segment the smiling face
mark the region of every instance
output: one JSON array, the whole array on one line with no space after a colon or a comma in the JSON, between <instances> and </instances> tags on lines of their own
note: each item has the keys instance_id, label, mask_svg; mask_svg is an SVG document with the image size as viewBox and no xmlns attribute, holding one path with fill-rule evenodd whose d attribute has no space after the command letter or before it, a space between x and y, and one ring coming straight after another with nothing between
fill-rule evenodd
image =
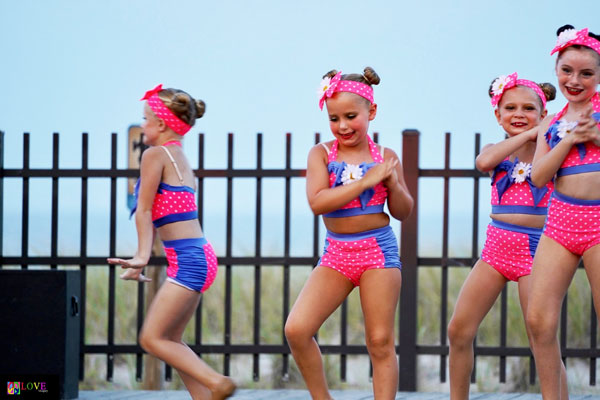
<instances>
[{"instance_id":1,"label":"smiling face","mask_svg":"<svg viewBox=\"0 0 600 400\"><path fill-rule=\"evenodd\" d=\"M338 92L326 101L330 124L330 128L333 134L340 143L346 146L353 146L361 142L366 137L368 129L369 122L375 118L377 106L370 103L360 96L353 93L345 92Z\"/></svg>"},{"instance_id":2,"label":"smiling face","mask_svg":"<svg viewBox=\"0 0 600 400\"><path fill-rule=\"evenodd\" d=\"M495 112L497 120L509 136L513 136L533 128L538 125L545 116L547 112L546 110L542 111L540 98L534 90L524 86L517 86L504 92Z\"/></svg>"},{"instance_id":3,"label":"smiling face","mask_svg":"<svg viewBox=\"0 0 600 400\"><path fill-rule=\"evenodd\" d=\"M574 103L583 103L588 101L595 93L600 82L600 55L587 48L577 48L569 47L560 54L556 64L556 72L558 79L559 88L567 100Z\"/></svg>"}]
</instances>

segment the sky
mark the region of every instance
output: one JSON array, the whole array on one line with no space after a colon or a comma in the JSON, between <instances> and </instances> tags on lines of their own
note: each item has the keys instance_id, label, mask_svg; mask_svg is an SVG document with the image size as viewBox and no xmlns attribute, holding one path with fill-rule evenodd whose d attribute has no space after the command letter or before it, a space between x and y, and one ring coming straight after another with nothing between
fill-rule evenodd
<instances>
[{"instance_id":1,"label":"sky","mask_svg":"<svg viewBox=\"0 0 600 400\"><path fill-rule=\"evenodd\" d=\"M4 168L21 168L23 131L31 133L31 168L48 168L51 164L52 132L60 132L60 167L79 168L82 131L90 134L90 168L110 167L110 132L119 134L118 167L126 168L126 128L142 121L142 93L158 84L182 89L207 103L207 111L186 138L185 146L192 164L197 166L197 132L206 133L207 168L225 168L227 133L235 133L235 168L251 168L255 165L254 152L257 131L264 134L264 168L283 167L286 131L292 133L292 167L303 168L316 131L325 139L330 138L326 114L318 109L316 91L323 74L332 69L360 73L365 66L372 66L382 79L374 89L378 113L369 130L380 132L380 142L401 154L401 131L414 128L421 132L421 168L442 168L445 132L452 132L452 168L473 168L474 133L482 133L482 144L503 139L486 92L492 79L517 71L520 78L555 83L554 58L549 53L556 40L556 29L566 23L598 33L599 0L581 0L577 2L512 0L498 1L336 1L252 1L66 0L0 0L0 78L4 89L0 101L0 130L5 131ZM10 238L20 238L20 182L6 181L4 205L4 253L20 252ZM38 188L32 188L31 213L37 213L41 236L49 228L48 181L40 178ZM69 213L77 205L77 182L61 183L61 232L69 232ZM423 181L421 189L423 218L441 213L438 187ZM136 238L122 201L118 227L124 240L120 251L129 252ZM456 182L454 189L451 230L459 228L466 209L457 196L471 186ZM309 214L301 182L294 186L294 206L299 216ZM92 196L91 207L102 217L108 200L102 196ZM222 200L216 195L207 199L211 214L223 213ZM559 94L548 106L550 114L561 108L565 99ZM223 230L220 216L210 229L219 237ZM108 186L101 182L89 189L101 193ZM60 240L65 252L71 252L68 237ZM98 232L106 232L103 223L98 221ZM214 190L222 190L223 182L216 182ZM438 231L426 231L424 235L438 236ZM490 189L484 185L482 203ZM244 192L246 183L240 183L239 192ZM253 245L244 243L239 252Z\"/></svg>"}]
</instances>

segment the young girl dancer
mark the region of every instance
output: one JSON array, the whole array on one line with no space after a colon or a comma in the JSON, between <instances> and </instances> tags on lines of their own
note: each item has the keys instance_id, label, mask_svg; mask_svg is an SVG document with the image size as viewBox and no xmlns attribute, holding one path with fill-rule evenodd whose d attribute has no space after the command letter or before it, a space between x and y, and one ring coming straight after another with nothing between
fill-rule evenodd
<instances>
[{"instance_id":1,"label":"young girl dancer","mask_svg":"<svg viewBox=\"0 0 600 400\"><path fill-rule=\"evenodd\" d=\"M600 217L600 134L596 119L600 116L600 98L597 88L600 81L600 36L589 33L587 29L576 31L570 24L559 28L557 45L550 53L559 52L555 67L559 88L568 101L567 105L549 121L544 121L540 127L531 179L538 186L542 186L556 176L556 189L551 199L544 231L540 241L533 268L527 322L531 336L531 341L544 400L566 398L566 382L559 379L561 358L557 329L562 301L582 256L590 284L596 311L600 310Z\"/></svg>"},{"instance_id":2,"label":"young girl dancer","mask_svg":"<svg viewBox=\"0 0 600 400\"><path fill-rule=\"evenodd\" d=\"M405 184L401 165L395 153L390 149L375 145L367 133L369 124L376 116L377 106L374 102L372 85L378 84L380 79L373 69L366 67L363 74L344 74L333 70L323 77L319 103L321 108L326 104L334 140L314 146L309 153L307 171L307 197L314 214L322 214L328 232L323 254L298 297L291 311L285 327L285 333L295 359L313 399L331 399L324 373L320 350L314 338L320 326L356 286L360 286L360 298L365 321L366 340L373 367L373 383L375 399L392 399L396 396L398 375L394 336L394 318L401 285L401 266L396 238L389 224L390 217L382 210L387 197L389 213L400 221L410 214L413 202Z\"/></svg>"},{"instance_id":3,"label":"young girl dancer","mask_svg":"<svg viewBox=\"0 0 600 400\"><path fill-rule=\"evenodd\" d=\"M529 276L532 266L533 257L543 227L548 200L553 189L553 183L549 181L540 189L534 186L529 175L535 151L538 125L546 115L546 102L555 98L556 89L549 83L538 84L524 79L519 79L516 72L508 76L501 76L492 83L489 92L497 121L506 133L506 139L496 144L487 144L476 159L476 167L483 172L489 172L492 178L491 202L492 206L491 221L487 228L485 244L480 258L470 272L461 289L448 330L450 346L449 358L451 399L467 399L469 395L469 383L474 361L473 344L479 325L508 281L518 281L520 303L524 313L527 308Z\"/></svg>"},{"instance_id":4,"label":"young girl dancer","mask_svg":"<svg viewBox=\"0 0 600 400\"><path fill-rule=\"evenodd\" d=\"M224 399L233 393L235 386L232 380L214 371L197 356L182 340L184 329L197 308L201 295L214 281L217 271L217 260L210 244L204 237L198 220L193 172L181 148L181 139L204 113L205 105L203 101L194 99L184 91L173 89L163 89L159 84L155 89L148 91L141 100L145 100L143 130L145 144L151 146L143 153L140 170L141 176L136 187L137 206L136 221L138 248L135 256L131 259L109 258L107 262L131 269L122 274L123 279L142 280L141 270L148 263L155 232L160 235L168 262L167 281L162 285L150 306L140 334L140 345L149 353L165 361L177 370L193 399Z\"/></svg>"}]
</instances>

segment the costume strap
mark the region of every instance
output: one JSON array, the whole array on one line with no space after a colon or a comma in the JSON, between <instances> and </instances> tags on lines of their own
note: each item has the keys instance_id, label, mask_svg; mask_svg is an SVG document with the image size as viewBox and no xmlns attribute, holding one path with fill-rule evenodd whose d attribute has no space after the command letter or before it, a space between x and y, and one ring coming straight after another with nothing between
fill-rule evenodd
<instances>
[{"instance_id":1,"label":"costume strap","mask_svg":"<svg viewBox=\"0 0 600 400\"><path fill-rule=\"evenodd\" d=\"M177 164L170 152L164 145L162 146L160 146L166 153L168 156L175 169L180 181L183 186L184 182L184 181Z\"/></svg>"}]
</instances>

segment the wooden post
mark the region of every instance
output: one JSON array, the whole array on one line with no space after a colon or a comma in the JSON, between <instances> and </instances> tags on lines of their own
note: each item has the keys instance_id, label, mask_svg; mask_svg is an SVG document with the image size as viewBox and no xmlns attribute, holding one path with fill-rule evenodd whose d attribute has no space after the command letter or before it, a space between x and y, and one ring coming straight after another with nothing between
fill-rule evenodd
<instances>
[{"instance_id":1,"label":"wooden post","mask_svg":"<svg viewBox=\"0 0 600 400\"><path fill-rule=\"evenodd\" d=\"M418 187L419 165L419 132L415 130L403 130L403 150L402 159L404 176L410 193L414 200L414 206L411 215L401 223L401 239L402 285L400 301L399 334L399 358L400 362L399 375L399 391L417 391L417 296L418 274L417 270L418 264L417 250L418 220Z\"/></svg>"}]
</instances>

